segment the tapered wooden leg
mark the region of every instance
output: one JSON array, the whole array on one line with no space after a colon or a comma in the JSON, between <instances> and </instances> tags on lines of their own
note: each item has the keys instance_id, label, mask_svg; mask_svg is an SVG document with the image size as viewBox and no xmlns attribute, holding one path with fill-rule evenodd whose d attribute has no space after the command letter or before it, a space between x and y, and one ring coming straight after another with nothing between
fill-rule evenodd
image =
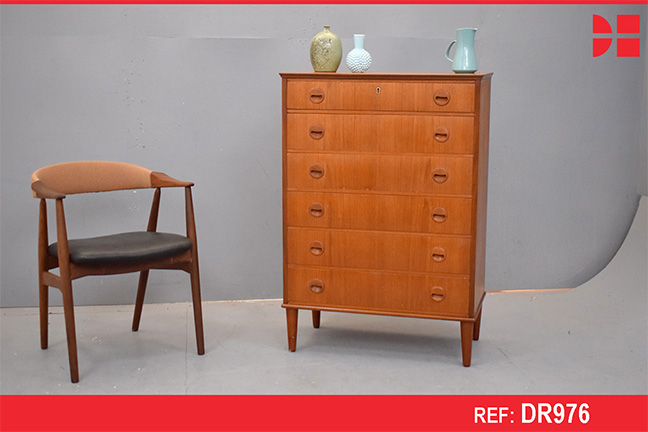
<instances>
[{"instance_id":1,"label":"tapered wooden leg","mask_svg":"<svg viewBox=\"0 0 648 432\"><path fill-rule=\"evenodd\" d=\"M313 327L317 329L318 328L320 328L321 315L321 311L317 310L313 310L312 313L312 317Z\"/></svg>"},{"instance_id":2,"label":"tapered wooden leg","mask_svg":"<svg viewBox=\"0 0 648 432\"><path fill-rule=\"evenodd\" d=\"M480 333L480 329L482 313L482 309L480 309L479 314L478 314L474 324L473 335L473 340L475 341L479 340Z\"/></svg>"},{"instance_id":3,"label":"tapered wooden leg","mask_svg":"<svg viewBox=\"0 0 648 432\"><path fill-rule=\"evenodd\" d=\"M197 265L197 263L191 273L191 281L192 295L194 318L195 329L197 344L197 349L198 355L202 355L205 353L204 340L203 324L200 281Z\"/></svg>"},{"instance_id":4,"label":"tapered wooden leg","mask_svg":"<svg viewBox=\"0 0 648 432\"><path fill-rule=\"evenodd\" d=\"M192 295L194 318L195 329L197 344L197 351L199 355L205 354L202 311L199 270L197 239L191 187L190 185L185 188L185 201L186 227L187 237L192 241L192 251L191 249L192 261L190 271ZM149 224L149 229L152 231L155 225ZM153 209L151 214L153 215Z\"/></svg>"},{"instance_id":5,"label":"tapered wooden leg","mask_svg":"<svg viewBox=\"0 0 648 432\"><path fill-rule=\"evenodd\" d=\"M63 198L57 198L56 202L57 226L57 235L58 261L60 277L60 290L62 294L63 305L67 339L68 352L70 369L71 380L74 384L79 381L78 361L73 298L71 270L71 264L69 260L69 247L64 213Z\"/></svg>"},{"instance_id":6,"label":"tapered wooden leg","mask_svg":"<svg viewBox=\"0 0 648 432\"><path fill-rule=\"evenodd\" d=\"M148 270L140 272L139 281L134 313L132 325L132 331L138 331L140 323L141 317L145 296L149 272Z\"/></svg>"},{"instance_id":7,"label":"tapered wooden leg","mask_svg":"<svg viewBox=\"0 0 648 432\"><path fill-rule=\"evenodd\" d=\"M48 349L48 316L49 294L49 286L40 283L39 288L39 298L40 320L40 331L41 349Z\"/></svg>"},{"instance_id":8,"label":"tapered wooden leg","mask_svg":"<svg viewBox=\"0 0 648 432\"><path fill-rule=\"evenodd\" d=\"M38 258L39 292L40 328L41 349L48 349L48 317L49 295L49 287L43 283L44 273L47 272L48 248L48 234L47 211L46 199L41 199L39 210Z\"/></svg>"},{"instance_id":9,"label":"tapered wooden leg","mask_svg":"<svg viewBox=\"0 0 648 432\"><path fill-rule=\"evenodd\" d=\"M474 322L470 321L461 321L461 337L462 353L463 365L468 368L471 364L471 357L473 334L474 326Z\"/></svg>"},{"instance_id":10,"label":"tapered wooden leg","mask_svg":"<svg viewBox=\"0 0 648 432\"><path fill-rule=\"evenodd\" d=\"M286 310L287 323L288 341L289 351L294 352L296 351L297 330L298 318L298 309L288 308Z\"/></svg>"},{"instance_id":11,"label":"tapered wooden leg","mask_svg":"<svg viewBox=\"0 0 648 432\"><path fill-rule=\"evenodd\" d=\"M77 346L75 326L74 306L71 283L69 281L66 285L65 281L61 290L62 292L64 313L66 330L71 381L75 383L79 382L78 358L77 351Z\"/></svg>"}]
</instances>

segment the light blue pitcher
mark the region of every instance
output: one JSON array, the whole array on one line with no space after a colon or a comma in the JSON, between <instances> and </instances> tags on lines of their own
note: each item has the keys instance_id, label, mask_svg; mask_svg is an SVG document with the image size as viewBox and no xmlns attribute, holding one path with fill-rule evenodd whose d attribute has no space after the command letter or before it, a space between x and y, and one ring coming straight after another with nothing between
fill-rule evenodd
<instances>
[{"instance_id":1,"label":"light blue pitcher","mask_svg":"<svg viewBox=\"0 0 648 432\"><path fill-rule=\"evenodd\" d=\"M456 39L451 42L448 47L445 55L448 60L453 63L452 70L456 73L473 73L477 71L477 62L474 49L474 43L476 28L460 28L456 30ZM455 42L457 46L455 51L454 60L450 58L450 51Z\"/></svg>"}]
</instances>

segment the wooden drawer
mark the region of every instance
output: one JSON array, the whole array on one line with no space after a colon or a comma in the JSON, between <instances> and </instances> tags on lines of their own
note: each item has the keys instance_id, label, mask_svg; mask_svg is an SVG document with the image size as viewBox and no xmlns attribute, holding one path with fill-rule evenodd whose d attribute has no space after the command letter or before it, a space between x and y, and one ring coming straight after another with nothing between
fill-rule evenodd
<instances>
[{"instance_id":1,"label":"wooden drawer","mask_svg":"<svg viewBox=\"0 0 648 432\"><path fill-rule=\"evenodd\" d=\"M471 218L472 199L468 198L447 198L412 195L380 195L304 192L287 192L286 197L287 203L286 224L292 227L310 227L369 230L471 235Z\"/></svg>"},{"instance_id":2,"label":"wooden drawer","mask_svg":"<svg viewBox=\"0 0 648 432\"><path fill-rule=\"evenodd\" d=\"M321 79L323 80L288 80L286 105L287 109L328 110L429 112L473 112L475 108L475 86L473 82L444 81L408 82L387 80L381 81L350 80L346 81Z\"/></svg>"},{"instance_id":3,"label":"wooden drawer","mask_svg":"<svg viewBox=\"0 0 648 432\"><path fill-rule=\"evenodd\" d=\"M433 156L330 154L288 153L286 162L287 182L287 190L338 191L346 190L353 191L366 191L470 195L472 191L472 156Z\"/></svg>"},{"instance_id":4,"label":"wooden drawer","mask_svg":"<svg viewBox=\"0 0 648 432\"><path fill-rule=\"evenodd\" d=\"M325 266L364 269L379 269L391 271L424 272L431 272L457 274L468 274L470 269L470 237L454 237L411 234L338 230L322 230L302 228L289 228L287 231L288 263L307 266Z\"/></svg>"},{"instance_id":5,"label":"wooden drawer","mask_svg":"<svg viewBox=\"0 0 648 432\"><path fill-rule=\"evenodd\" d=\"M287 114L287 150L370 152L395 153L431 153L472 154L474 139L474 116L439 116L425 115L413 116L384 114L378 115L357 114L353 115L331 114L300 114Z\"/></svg>"},{"instance_id":6,"label":"wooden drawer","mask_svg":"<svg viewBox=\"0 0 648 432\"><path fill-rule=\"evenodd\" d=\"M466 316L469 308L469 277L442 277L431 275L399 273L374 272L319 268L309 268L289 266L287 270L286 287L284 302L288 305L302 305L338 308L346 310L388 312L405 314L436 314L450 316Z\"/></svg>"}]
</instances>

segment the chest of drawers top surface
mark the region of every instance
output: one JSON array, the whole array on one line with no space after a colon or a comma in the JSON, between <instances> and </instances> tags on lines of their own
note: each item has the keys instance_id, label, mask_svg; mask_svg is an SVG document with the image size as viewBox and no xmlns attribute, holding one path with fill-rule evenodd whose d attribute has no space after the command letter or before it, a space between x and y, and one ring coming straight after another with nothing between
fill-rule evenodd
<instances>
[{"instance_id":1,"label":"chest of drawers top surface","mask_svg":"<svg viewBox=\"0 0 648 432\"><path fill-rule=\"evenodd\" d=\"M479 81L485 78L489 78L494 74L490 73L456 74L458 73L344 73L336 72L332 73L328 72L284 72L279 74L282 78L311 80L315 79L330 80L334 80L339 79L347 81L375 81L392 80L404 82L407 81L427 81L432 80L453 82L451 81L462 82Z\"/></svg>"}]
</instances>

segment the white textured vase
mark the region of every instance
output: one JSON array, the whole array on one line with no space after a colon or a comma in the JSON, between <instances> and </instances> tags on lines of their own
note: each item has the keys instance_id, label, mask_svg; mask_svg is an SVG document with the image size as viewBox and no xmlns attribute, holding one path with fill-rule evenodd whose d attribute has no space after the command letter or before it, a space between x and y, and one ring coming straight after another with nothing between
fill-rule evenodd
<instances>
[{"instance_id":1,"label":"white textured vase","mask_svg":"<svg viewBox=\"0 0 648 432\"><path fill-rule=\"evenodd\" d=\"M346 64L350 71L356 73L361 73L366 72L370 68L372 61L371 55L364 49L364 44L365 34L354 34L354 49L350 51L346 58Z\"/></svg>"}]
</instances>

